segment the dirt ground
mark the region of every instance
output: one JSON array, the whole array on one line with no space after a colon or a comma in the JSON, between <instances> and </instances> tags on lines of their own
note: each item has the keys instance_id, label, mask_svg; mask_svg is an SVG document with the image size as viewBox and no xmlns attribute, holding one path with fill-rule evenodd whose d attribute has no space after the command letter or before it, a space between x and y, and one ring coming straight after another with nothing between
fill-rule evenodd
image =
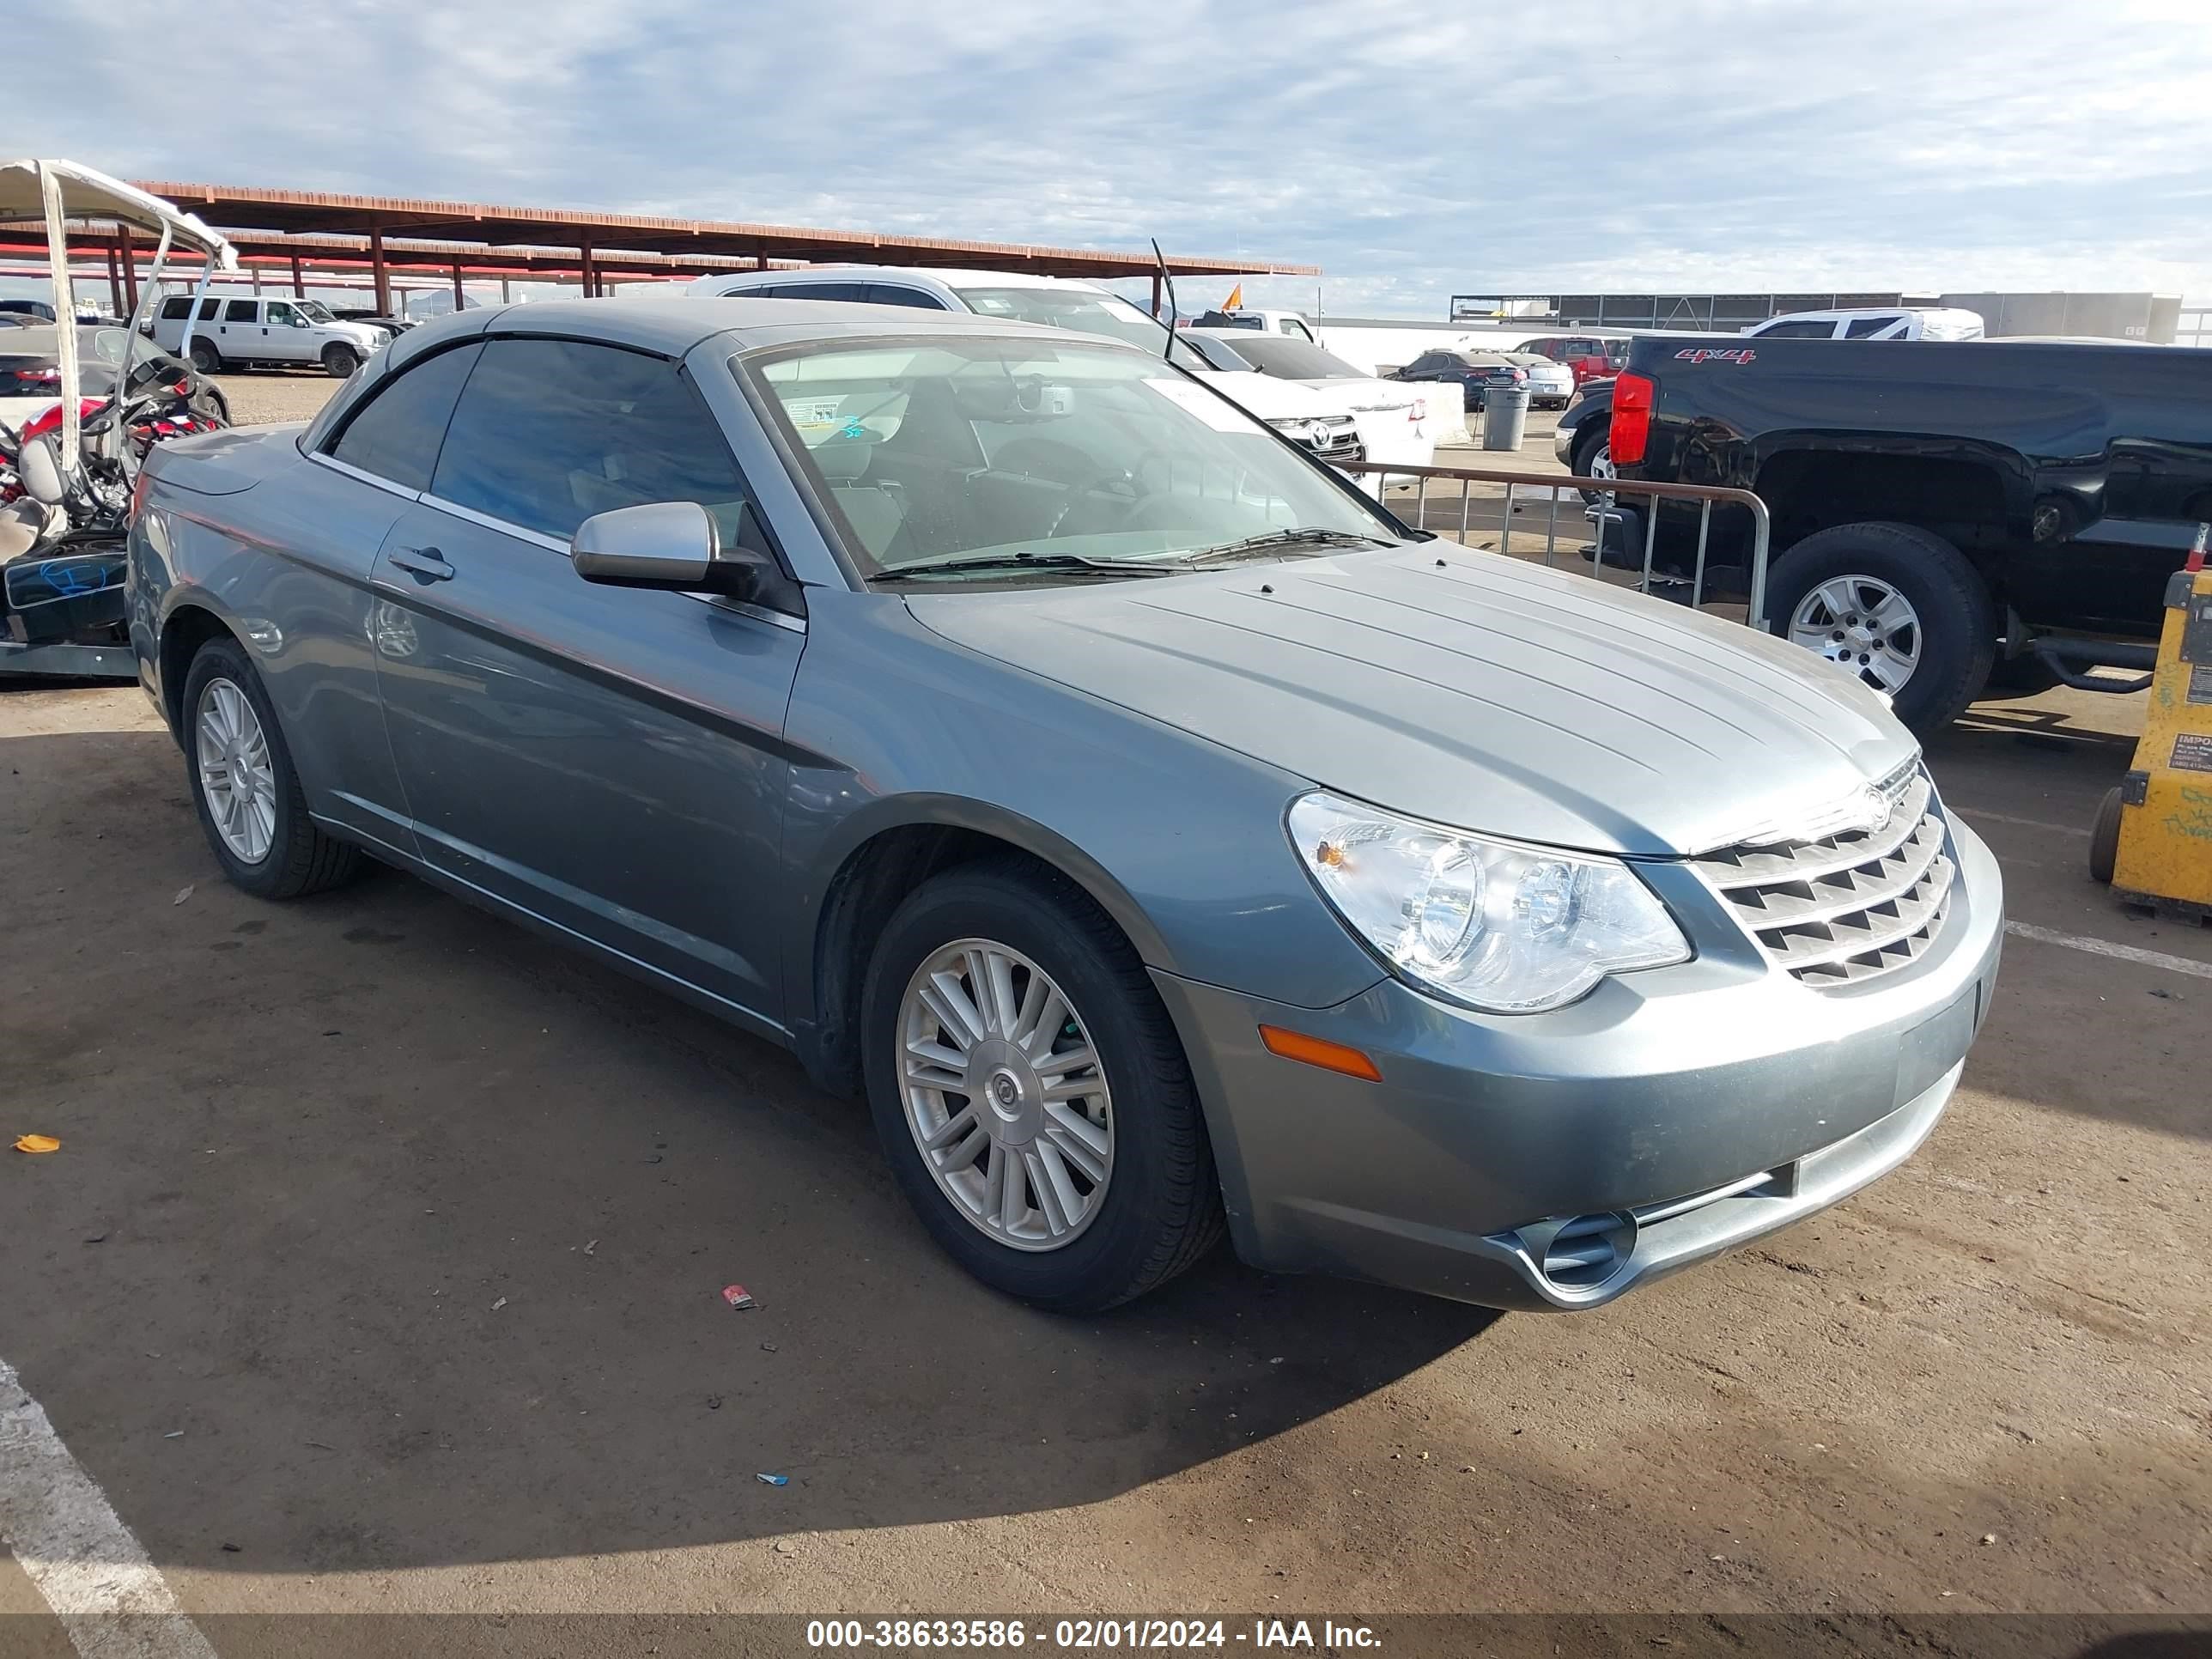
<instances>
[{"instance_id":1,"label":"dirt ground","mask_svg":"<svg viewBox=\"0 0 2212 1659\"><path fill-rule=\"evenodd\" d=\"M862 1111L815 1092L784 1054L389 871L319 901L270 906L225 885L193 820L179 754L135 688L0 691L0 847L8 931L0 994L0 1137L57 1135L58 1154L0 1153L0 1352L194 1614L289 1611L1399 1613L1459 1611L2212 1613L2212 1411L2203 1349L2212 1309L2212 979L2016 937L1956 1103L1911 1164L1822 1218L1589 1316L1507 1316L1356 1285L1261 1277L1221 1253L1163 1294L1099 1320L1053 1319L994 1297L935 1253L882 1170ZM2014 921L2212 964L2212 930L2130 916L2085 877L2086 827L2129 757L2141 700L2067 693L1979 707L1929 749L1945 796L1998 850ZM35 1611L38 1595L0 1554L0 1614ZM719 1291L736 1280L760 1305L732 1314Z\"/></svg>"}]
</instances>

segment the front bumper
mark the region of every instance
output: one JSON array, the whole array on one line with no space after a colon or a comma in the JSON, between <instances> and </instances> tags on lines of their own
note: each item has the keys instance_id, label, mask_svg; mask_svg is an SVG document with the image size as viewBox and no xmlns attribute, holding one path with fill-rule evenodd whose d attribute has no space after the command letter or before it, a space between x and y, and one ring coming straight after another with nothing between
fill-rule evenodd
<instances>
[{"instance_id":1,"label":"front bumper","mask_svg":"<svg viewBox=\"0 0 2212 1659\"><path fill-rule=\"evenodd\" d=\"M1488 1306L1543 1310L1594 1308L1644 1282L1801 1219L1859 1189L1911 1156L1946 1108L1993 990L2002 932L2001 878L1987 848L1954 819L1951 830L1959 884L1943 933L1909 968L1844 990L1815 991L1769 965L1692 873L1678 866L1645 866L1648 877L1701 945L1693 962L1610 980L1583 1001L1547 1015L1497 1018L1449 1006L1389 979L1328 1010L1297 1009L1155 971L1154 978L1181 1031L1202 1095L1239 1255L1268 1272L1313 1271L1371 1279ZM1279 1058L1261 1046L1262 1023L1360 1048L1382 1073L1379 1085ZM1595 1270L1564 1270L1569 1250L1547 1248L1561 1223L1611 1216L1607 1255Z\"/></svg>"}]
</instances>

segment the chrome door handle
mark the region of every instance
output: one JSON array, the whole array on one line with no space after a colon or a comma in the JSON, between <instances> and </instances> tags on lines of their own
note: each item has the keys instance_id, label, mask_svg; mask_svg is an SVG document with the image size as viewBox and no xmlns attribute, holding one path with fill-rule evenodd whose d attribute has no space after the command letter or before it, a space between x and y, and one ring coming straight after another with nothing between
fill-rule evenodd
<instances>
[{"instance_id":1,"label":"chrome door handle","mask_svg":"<svg viewBox=\"0 0 2212 1659\"><path fill-rule=\"evenodd\" d=\"M439 549L429 547L396 550L388 556L389 562L397 568L411 573L422 582L451 580L457 573L453 566L446 561Z\"/></svg>"}]
</instances>

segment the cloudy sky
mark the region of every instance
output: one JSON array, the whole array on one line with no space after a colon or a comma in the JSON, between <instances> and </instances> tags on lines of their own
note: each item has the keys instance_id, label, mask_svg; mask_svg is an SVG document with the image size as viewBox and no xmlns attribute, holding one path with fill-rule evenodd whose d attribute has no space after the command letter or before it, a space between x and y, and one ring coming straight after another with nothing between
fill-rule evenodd
<instances>
[{"instance_id":1,"label":"cloudy sky","mask_svg":"<svg viewBox=\"0 0 2212 1659\"><path fill-rule=\"evenodd\" d=\"M1842 4L1413 0L1224 4L1206 0L1031 0L1021 6L672 0L312 0L305 5L108 0L98 6L33 6L9 23L11 62L69 64L69 96L0 108L0 154L64 154L126 176L485 200L1129 248L1156 234L1170 250L1322 264L1328 309L1438 317L1450 292L1791 289L2153 289L2212 301L2212 37L2203 0L1867 0ZM1248 298L1310 308L1311 283L1248 284Z\"/></svg>"}]
</instances>

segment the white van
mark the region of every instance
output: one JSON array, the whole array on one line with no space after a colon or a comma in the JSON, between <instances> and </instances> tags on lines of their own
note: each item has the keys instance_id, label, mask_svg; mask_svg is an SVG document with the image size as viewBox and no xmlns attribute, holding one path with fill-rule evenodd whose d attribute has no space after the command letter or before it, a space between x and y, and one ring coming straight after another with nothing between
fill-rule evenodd
<instances>
[{"instance_id":1,"label":"white van","mask_svg":"<svg viewBox=\"0 0 2212 1659\"><path fill-rule=\"evenodd\" d=\"M1985 322L1978 313L1958 308L1881 307L1805 312L1784 314L1742 329L1743 335L1769 337L1954 341L1983 339Z\"/></svg>"},{"instance_id":2,"label":"white van","mask_svg":"<svg viewBox=\"0 0 2212 1659\"><path fill-rule=\"evenodd\" d=\"M371 325L338 320L317 301L216 295L202 299L189 353L194 367L204 374L258 364L298 366L319 364L333 378L345 379L391 337L389 331ZM165 349L179 354L192 298L179 294L163 300L152 324L153 338Z\"/></svg>"}]
</instances>

